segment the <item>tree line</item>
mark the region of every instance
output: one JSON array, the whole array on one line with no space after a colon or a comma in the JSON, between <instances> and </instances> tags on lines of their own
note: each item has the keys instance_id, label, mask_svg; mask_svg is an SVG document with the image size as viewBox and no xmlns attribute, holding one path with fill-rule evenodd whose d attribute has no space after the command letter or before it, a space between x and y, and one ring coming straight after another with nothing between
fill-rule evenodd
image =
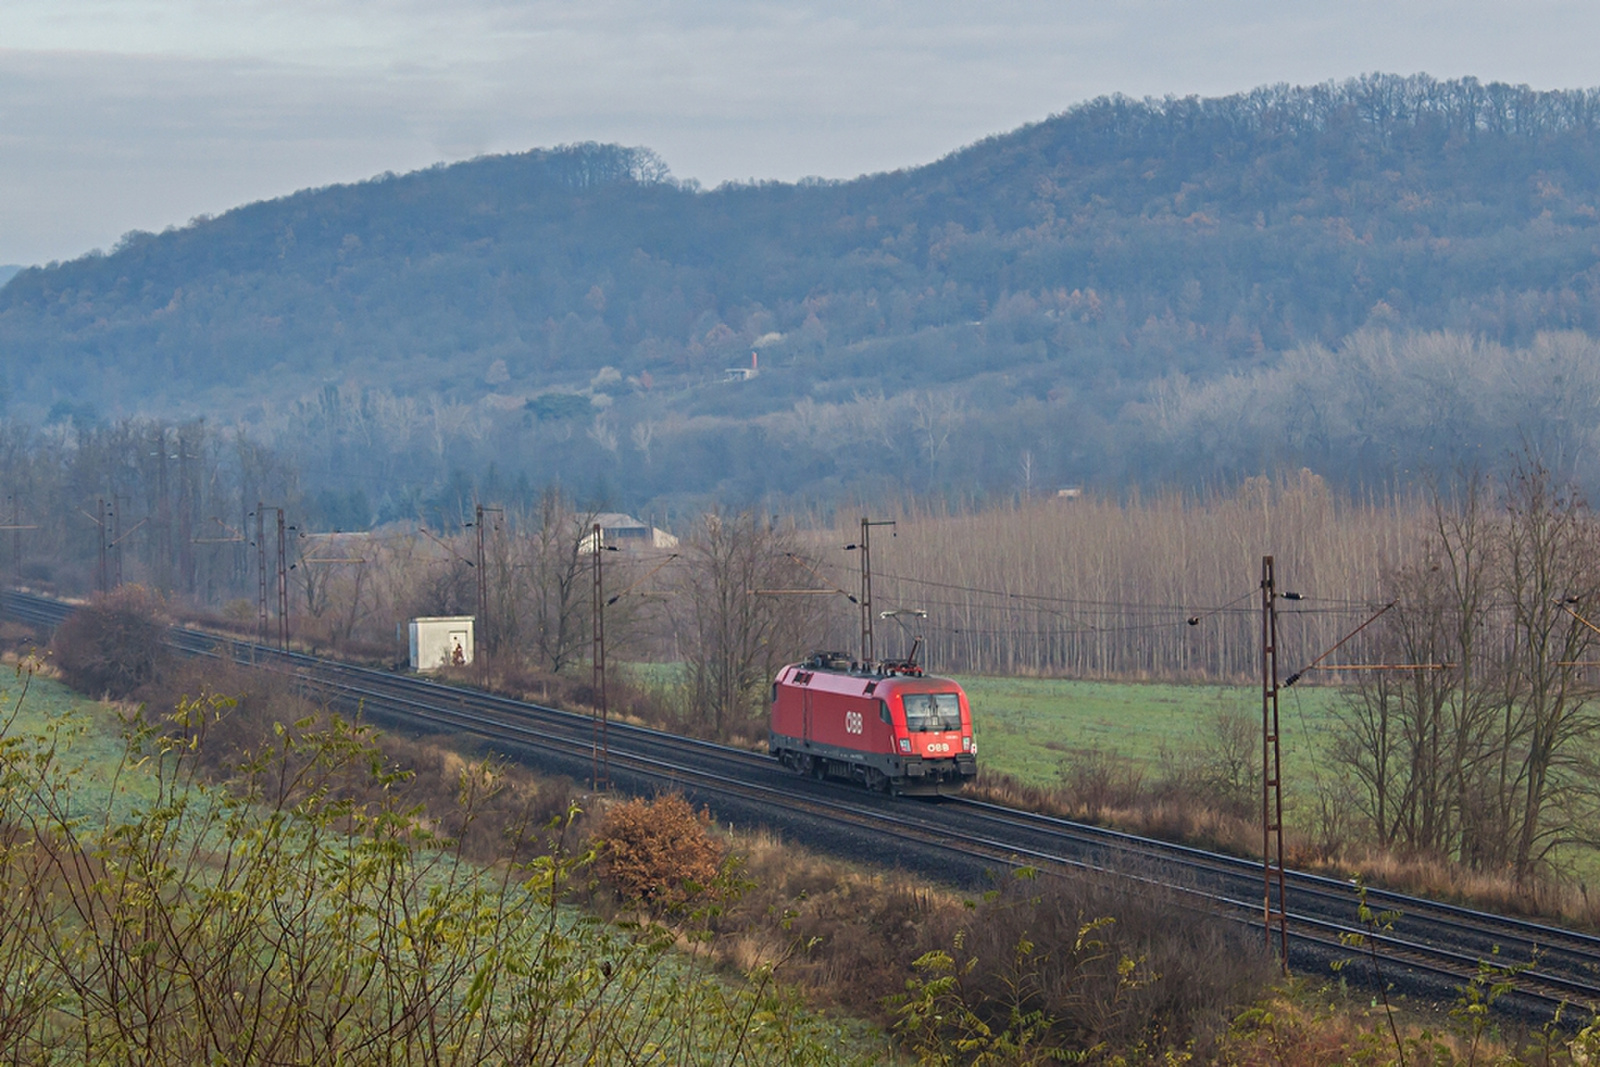
<instances>
[{"instance_id":1,"label":"tree line","mask_svg":"<svg viewBox=\"0 0 1600 1067\"><path fill-rule=\"evenodd\" d=\"M683 660L691 664L681 716L690 729L748 731L755 699L779 664L807 646L819 613L748 592L797 585L795 526L741 513L706 512L684 527L681 550L651 554L594 550L593 528L603 509L554 484L482 506L471 485L417 504L407 521L340 530L344 501L304 489L294 462L240 432L220 432L203 421L128 420L109 427L65 425L39 430L14 422L0 423L0 484L6 508L0 519L0 562L6 582L71 595L88 595L137 584L187 610L220 614L243 635L276 642L283 617L296 644L394 661L396 625L411 617L434 615L478 615L479 647L501 677L528 674L583 679L592 666L597 573L615 657ZM596 695L581 687L576 699L593 701Z\"/></svg>"},{"instance_id":2,"label":"tree line","mask_svg":"<svg viewBox=\"0 0 1600 1067\"><path fill-rule=\"evenodd\" d=\"M0 423L0 486L5 496L4 524L12 529L0 544L10 580L54 586L80 594L127 580L203 602L219 602L240 594L253 582L257 519L261 504L292 507L301 500L298 475L293 462L245 434L220 430L204 421L126 420L113 424L32 426L14 419ZM276 511L269 528L276 534Z\"/></svg>"},{"instance_id":3,"label":"tree line","mask_svg":"<svg viewBox=\"0 0 1600 1067\"><path fill-rule=\"evenodd\" d=\"M396 622L419 615L479 613L480 537L485 650L535 670L559 673L579 670L591 657L594 557L584 545L601 507L557 484L486 499L466 481L413 508L404 521L340 528L341 500L306 490L292 460L238 432L220 432L204 422L128 421L109 428L66 426L37 431L10 422L0 428L0 479L16 529L0 545L12 579L76 594L134 582L181 601L221 609L244 626L278 610L278 510L284 515L284 574L293 632L325 646L389 646ZM1145 497L1018 495L1000 506L948 506L901 495L871 517L898 519L895 536L879 539L875 593L879 606L927 612L920 626L926 660L951 670L1078 675L1234 678L1251 674L1255 644L1250 605L1238 598L1255 587L1261 555L1277 554L1280 575L1329 606L1297 618L1307 650L1333 633L1353 609L1377 597L1384 566L1406 557L1422 523L1422 508L1410 494L1351 499L1309 471L1200 496L1172 492ZM838 547L855 540L854 516L821 510L782 517L717 508L669 523L683 543L675 552L604 554L605 597L627 590L612 606L611 631L624 655L678 661L687 647L721 644L724 664L697 683L725 711L740 705L729 693L757 689L770 666L824 645L851 650L859 643L857 559ZM908 646L907 615L880 622L888 645ZM931 411L918 432L934 442L944 431ZM809 596L755 596L755 590L814 590ZM751 646L733 653L732 633L754 634ZM477 505L484 505L484 528L474 529Z\"/></svg>"},{"instance_id":4,"label":"tree line","mask_svg":"<svg viewBox=\"0 0 1600 1067\"><path fill-rule=\"evenodd\" d=\"M895 536L873 538L873 604L898 615L879 623L891 648L905 648L920 635L925 661L947 671L1051 676L1233 681L1256 677L1260 660L1260 584L1263 556L1274 556L1278 585L1302 597L1283 612L1285 659L1308 661L1377 606L1386 566L1413 553L1422 518L1420 503L1408 494L1351 499L1308 470L1290 476L1249 478L1240 488L1201 496L1174 492L1117 499L1093 495L1036 497L968 512L914 506L876 514L896 521ZM851 524L841 524L828 541L816 541L816 561L831 581L851 591L857 582L858 562L838 547L857 539Z\"/></svg>"},{"instance_id":5,"label":"tree line","mask_svg":"<svg viewBox=\"0 0 1600 1067\"><path fill-rule=\"evenodd\" d=\"M858 498L915 495L993 507L1076 485L1103 495L1132 484L1215 492L1259 473L1310 468L1347 494L1404 492L1460 464L1500 470L1526 444L1557 474L1592 491L1600 481L1593 438L1600 421L1595 338L1577 331L1539 333L1524 344L1501 344L1482 334L1371 327L1330 346L1310 343L1272 361L1209 378L1170 373L1126 393L1126 403L1107 416L1078 391L1026 373L1015 379L1026 394L1015 398L953 382L895 392L878 384L784 395L799 372L780 368L748 382L708 385L688 418L667 399L611 373L594 375L584 392L541 395L542 413L330 384L246 431L296 470L304 504L320 525L349 530L420 518L436 527L458 522L477 500L533 507L543 487L558 480L577 495L610 501L685 526L710 498L737 510L830 511ZM37 431L64 437L111 432L113 425L71 416ZM977 330L926 371L978 360L987 348Z\"/></svg>"}]
</instances>

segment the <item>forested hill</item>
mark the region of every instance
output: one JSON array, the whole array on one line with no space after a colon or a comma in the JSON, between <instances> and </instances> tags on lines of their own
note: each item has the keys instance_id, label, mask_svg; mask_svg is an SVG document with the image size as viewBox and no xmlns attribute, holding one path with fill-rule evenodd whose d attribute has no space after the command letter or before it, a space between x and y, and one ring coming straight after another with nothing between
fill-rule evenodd
<instances>
[{"instance_id":1,"label":"forested hill","mask_svg":"<svg viewBox=\"0 0 1600 1067\"><path fill-rule=\"evenodd\" d=\"M1542 330L1600 331L1600 90L1548 92L1470 81L1373 75L1339 85L1267 88L1219 99L1099 99L918 168L846 181L699 187L674 181L650 151L592 144L495 157L261 202L160 234L129 233L111 252L18 273L0 293L0 355L12 412L94 419L145 411L246 417L306 441L323 432L331 446L389 405L460 403L478 414L470 439L502 455L539 451L541 462L604 478L625 496L720 489L689 470L690 461L731 464L738 490L798 490L819 476L837 487L866 473L956 487L1004 480L1077 481L1185 470L1151 451L1177 411L1218 380L1259 385L1285 351L1385 331L1399 348L1417 331L1452 330L1509 350L1532 351ZM746 470L705 443L743 435L744 445L783 445L783 461ZM1340 433L1371 439L1371 427L1333 427L1303 447L1340 463ZM852 459L839 451L844 429L874 443L873 456ZM724 386L724 368L747 365L759 350L761 376ZM1242 468L1265 455L1249 441L1233 444Z\"/></svg>"}]
</instances>

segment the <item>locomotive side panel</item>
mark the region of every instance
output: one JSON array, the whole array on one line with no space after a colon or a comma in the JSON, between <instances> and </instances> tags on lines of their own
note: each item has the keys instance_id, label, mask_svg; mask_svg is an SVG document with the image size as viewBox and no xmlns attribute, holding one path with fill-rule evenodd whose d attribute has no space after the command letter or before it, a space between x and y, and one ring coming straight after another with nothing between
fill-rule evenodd
<instances>
[{"instance_id":1,"label":"locomotive side panel","mask_svg":"<svg viewBox=\"0 0 1600 1067\"><path fill-rule=\"evenodd\" d=\"M814 692L811 739L815 742L854 751L887 755L893 752L893 738L891 728L882 721L879 709L880 700L863 696L828 692Z\"/></svg>"}]
</instances>

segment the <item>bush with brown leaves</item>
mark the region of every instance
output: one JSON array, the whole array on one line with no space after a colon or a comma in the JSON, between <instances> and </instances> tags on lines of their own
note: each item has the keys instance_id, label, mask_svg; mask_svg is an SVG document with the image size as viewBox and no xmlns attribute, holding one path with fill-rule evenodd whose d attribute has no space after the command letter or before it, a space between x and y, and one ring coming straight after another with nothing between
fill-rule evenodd
<instances>
[{"instance_id":1,"label":"bush with brown leaves","mask_svg":"<svg viewBox=\"0 0 1600 1067\"><path fill-rule=\"evenodd\" d=\"M651 801L633 800L610 807L596 832L597 874L619 897L657 911L683 904L702 894L718 875L723 855L722 844L711 834L709 813L696 811L680 793L662 795Z\"/></svg>"},{"instance_id":2,"label":"bush with brown leaves","mask_svg":"<svg viewBox=\"0 0 1600 1067\"><path fill-rule=\"evenodd\" d=\"M123 699L133 695L156 679L171 659L165 640L170 623L162 600L139 586L126 586L96 598L73 613L56 632L51 646L54 660L68 684L85 693Z\"/></svg>"}]
</instances>

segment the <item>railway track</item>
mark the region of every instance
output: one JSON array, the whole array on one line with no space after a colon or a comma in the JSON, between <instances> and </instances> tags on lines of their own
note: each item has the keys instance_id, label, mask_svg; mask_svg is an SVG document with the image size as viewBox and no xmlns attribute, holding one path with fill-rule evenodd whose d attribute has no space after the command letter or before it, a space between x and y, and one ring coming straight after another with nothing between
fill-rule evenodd
<instances>
[{"instance_id":1,"label":"railway track","mask_svg":"<svg viewBox=\"0 0 1600 1067\"><path fill-rule=\"evenodd\" d=\"M637 793L678 788L725 819L780 826L809 845L973 885L995 870L1026 865L1045 870L1093 870L1162 886L1180 905L1246 923L1261 923L1260 863L963 798L933 802L902 800L793 776L767 756L623 723L611 723L605 748L607 777L621 789ZM1376 947L1389 980L1447 1000L1485 964L1496 967L1495 981L1515 966L1514 991L1501 1004L1522 1015L1547 1016L1560 1004L1582 1016L1600 1009L1600 936L1373 888L1364 891L1368 908L1399 915L1385 930L1366 928L1356 918L1361 898L1351 883L1304 872L1289 872L1288 893L1292 956L1300 966L1325 967L1331 958L1365 958L1344 940L1359 934ZM600 758L592 717L409 676L266 648L195 630L174 629L170 641L184 655L236 657L287 674L334 706L417 728L470 734L546 769L586 781ZM57 626L74 605L29 593L0 593L0 614L36 626Z\"/></svg>"},{"instance_id":2,"label":"railway track","mask_svg":"<svg viewBox=\"0 0 1600 1067\"><path fill-rule=\"evenodd\" d=\"M1372 939L1389 959L1458 984L1478 974L1480 961L1499 969L1524 968L1517 976L1517 989L1551 1005L1565 1003L1592 1013L1600 1002L1600 936L1368 886L1363 892L1354 882L1293 870L1286 876L1291 938L1352 955L1339 936L1357 934ZM1227 899L1257 923L1261 921L1262 871L1258 862L962 798L956 801L976 822L994 822L1010 841L1020 842L1037 833L1058 847L1073 841L1088 854L1101 854L1112 869L1181 872L1184 890L1212 899ZM1396 914L1391 930L1373 930L1355 922L1362 899L1372 912Z\"/></svg>"}]
</instances>

